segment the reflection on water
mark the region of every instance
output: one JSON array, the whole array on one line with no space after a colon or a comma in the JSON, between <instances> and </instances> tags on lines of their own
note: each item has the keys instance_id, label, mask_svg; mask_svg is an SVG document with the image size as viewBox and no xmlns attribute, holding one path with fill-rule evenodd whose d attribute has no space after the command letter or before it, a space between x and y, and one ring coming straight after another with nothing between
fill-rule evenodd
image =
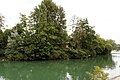
<instances>
[{"instance_id":1,"label":"reflection on water","mask_svg":"<svg viewBox=\"0 0 120 80\"><path fill-rule=\"evenodd\" d=\"M72 75L70 75L67 71L65 78L65 80L72 80Z\"/></svg>"},{"instance_id":2,"label":"reflection on water","mask_svg":"<svg viewBox=\"0 0 120 80\"><path fill-rule=\"evenodd\" d=\"M0 80L7 80L2 76L0 76Z\"/></svg>"},{"instance_id":3,"label":"reflection on water","mask_svg":"<svg viewBox=\"0 0 120 80\"><path fill-rule=\"evenodd\" d=\"M114 65L118 63L117 61L117 63L112 60L112 56L108 55L110 56L97 56L96 58L92 58L81 60L65 60L51 61L53 60L49 61L41 61L25 62L1 62L0 65L0 76L3 76L3 79L1 80L90 80L88 79L87 78L86 72L88 71L91 71L92 70L94 66L99 66L106 69L109 69L105 71L112 70L117 67Z\"/></svg>"},{"instance_id":4,"label":"reflection on water","mask_svg":"<svg viewBox=\"0 0 120 80\"><path fill-rule=\"evenodd\" d=\"M116 53L118 54L113 53L112 56L112 58L115 64L116 65L111 68L105 68L105 70L104 71L108 73L109 73L109 77L112 78L112 77L120 75L120 54Z\"/></svg>"}]
</instances>

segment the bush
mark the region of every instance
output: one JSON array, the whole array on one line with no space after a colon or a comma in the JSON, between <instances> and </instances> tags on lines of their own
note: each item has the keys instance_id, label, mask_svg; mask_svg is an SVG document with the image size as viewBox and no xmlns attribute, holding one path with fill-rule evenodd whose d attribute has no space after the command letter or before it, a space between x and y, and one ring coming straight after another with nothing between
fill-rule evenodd
<instances>
[{"instance_id":1,"label":"bush","mask_svg":"<svg viewBox=\"0 0 120 80\"><path fill-rule=\"evenodd\" d=\"M86 58L88 55L88 51L86 49L82 49L78 51L79 56L82 58Z\"/></svg>"},{"instance_id":2,"label":"bush","mask_svg":"<svg viewBox=\"0 0 120 80\"><path fill-rule=\"evenodd\" d=\"M68 54L69 58L77 58L78 56L78 51L72 48L70 48L65 52Z\"/></svg>"},{"instance_id":3,"label":"bush","mask_svg":"<svg viewBox=\"0 0 120 80\"><path fill-rule=\"evenodd\" d=\"M108 78L108 73L104 73L102 69L100 67L96 66L95 66L93 71L90 73L91 72L86 72L88 75L90 79L91 80L107 80Z\"/></svg>"}]
</instances>

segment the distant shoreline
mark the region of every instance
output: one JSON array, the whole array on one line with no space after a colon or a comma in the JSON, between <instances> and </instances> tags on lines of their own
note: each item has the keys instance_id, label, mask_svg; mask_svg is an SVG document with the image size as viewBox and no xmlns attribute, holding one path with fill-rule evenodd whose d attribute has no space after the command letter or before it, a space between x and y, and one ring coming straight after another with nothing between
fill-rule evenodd
<instances>
[{"instance_id":1,"label":"distant shoreline","mask_svg":"<svg viewBox=\"0 0 120 80\"><path fill-rule=\"evenodd\" d=\"M115 54L119 54L120 52L120 51L113 51L110 53Z\"/></svg>"}]
</instances>

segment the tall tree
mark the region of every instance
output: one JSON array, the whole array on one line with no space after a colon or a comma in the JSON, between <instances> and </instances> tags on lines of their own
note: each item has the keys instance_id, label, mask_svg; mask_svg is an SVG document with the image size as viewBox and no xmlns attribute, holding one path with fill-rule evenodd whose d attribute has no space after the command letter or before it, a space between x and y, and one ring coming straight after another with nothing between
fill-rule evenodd
<instances>
[{"instance_id":1,"label":"tall tree","mask_svg":"<svg viewBox=\"0 0 120 80\"><path fill-rule=\"evenodd\" d=\"M5 46L6 46L5 43L6 45L4 38L4 32L2 30L4 27L4 16L0 15L0 56L3 55Z\"/></svg>"},{"instance_id":2,"label":"tall tree","mask_svg":"<svg viewBox=\"0 0 120 80\"><path fill-rule=\"evenodd\" d=\"M21 54L21 52L24 56L28 56L26 57L31 60L38 59L55 59L64 58L68 58L67 54L65 54L66 47L66 43L68 39L68 36L66 30L66 22L65 15L64 11L62 7L58 7L52 0L43 0L41 4L37 6L28 18L24 15L22 13L20 19L20 23L19 23L15 26L13 31L17 32L16 38L14 37L15 41L13 40L9 40L11 41L7 44L15 42L17 45L13 48L18 51L17 53ZM15 55L17 55L16 52ZM8 51L10 52L9 49ZM9 45L8 47L10 47Z\"/></svg>"},{"instance_id":3,"label":"tall tree","mask_svg":"<svg viewBox=\"0 0 120 80\"><path fill-rule=\"evenodd\" d=\"M81 19L77 21L75 22L77 22L75 26L75 30L72 34L72 37L73 39L76 43L76 49L90 49L91 47L90 46L94 43L96 38L95 35L95 31L94 31L92 26L89 26L88 20L86 19L82 19L84 20Z\"/></svg>"},{"instance_id":4,"label":"tall tree","mask_svg":"<svg viewBox=\"0 0 120 80\"><path fill-rule=\"evenodd\" d=\"M36 38L37 38L39 39L35 42L38 42L37 47L39 47L38 52L42 54L44 54L45 57L49 57L47 56L52 55L57 58L63 53L63 51L65 48L66 41L68 36L67 37L66 26L66 22L65 15L64 11L62 7L58 7L54 2L51 1L53 0L43 0L41 4L42 5L40 5L34 9L34 12L32 12L31 19L32 24L34 27L35 32L36 30L35 34Z\"/></svg>"},{"instance_id":5,"label":"tall tree","mask_svg":"<svg viewBox=\"0 0 120 80\"><path fill-rule=\"evenodd\" d=\"M0 27L1 31L4 26L4 16L0 15Z\"/></svg>"}]
</instances>

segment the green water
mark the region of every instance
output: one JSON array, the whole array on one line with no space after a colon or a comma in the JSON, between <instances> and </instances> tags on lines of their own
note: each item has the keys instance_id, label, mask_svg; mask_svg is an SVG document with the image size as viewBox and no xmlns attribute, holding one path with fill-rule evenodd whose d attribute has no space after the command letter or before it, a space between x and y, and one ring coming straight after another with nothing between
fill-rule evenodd
<instances>
[{"instance_id":1,"label":"green water","mask_svg":"<svg viewBox=\"0 0 120 80\"><path fill-rule=\"evenodd\" d=\"M66 80L66 76L68 73L72 79L67 79L68 80L88 80L87 77L86 73L87 71L91 71L92 70L94 66L99 66L106 69L106 65L107 67L107 68L111 69L116 66L115 65L115 64L112 58L112 56L99 56L95 58L91 58L82 60L63 60L51 61L53 60L49 61L41 61L25 62L1 62L0 65L0 80Z\"/></svg>"}]
</instances>

